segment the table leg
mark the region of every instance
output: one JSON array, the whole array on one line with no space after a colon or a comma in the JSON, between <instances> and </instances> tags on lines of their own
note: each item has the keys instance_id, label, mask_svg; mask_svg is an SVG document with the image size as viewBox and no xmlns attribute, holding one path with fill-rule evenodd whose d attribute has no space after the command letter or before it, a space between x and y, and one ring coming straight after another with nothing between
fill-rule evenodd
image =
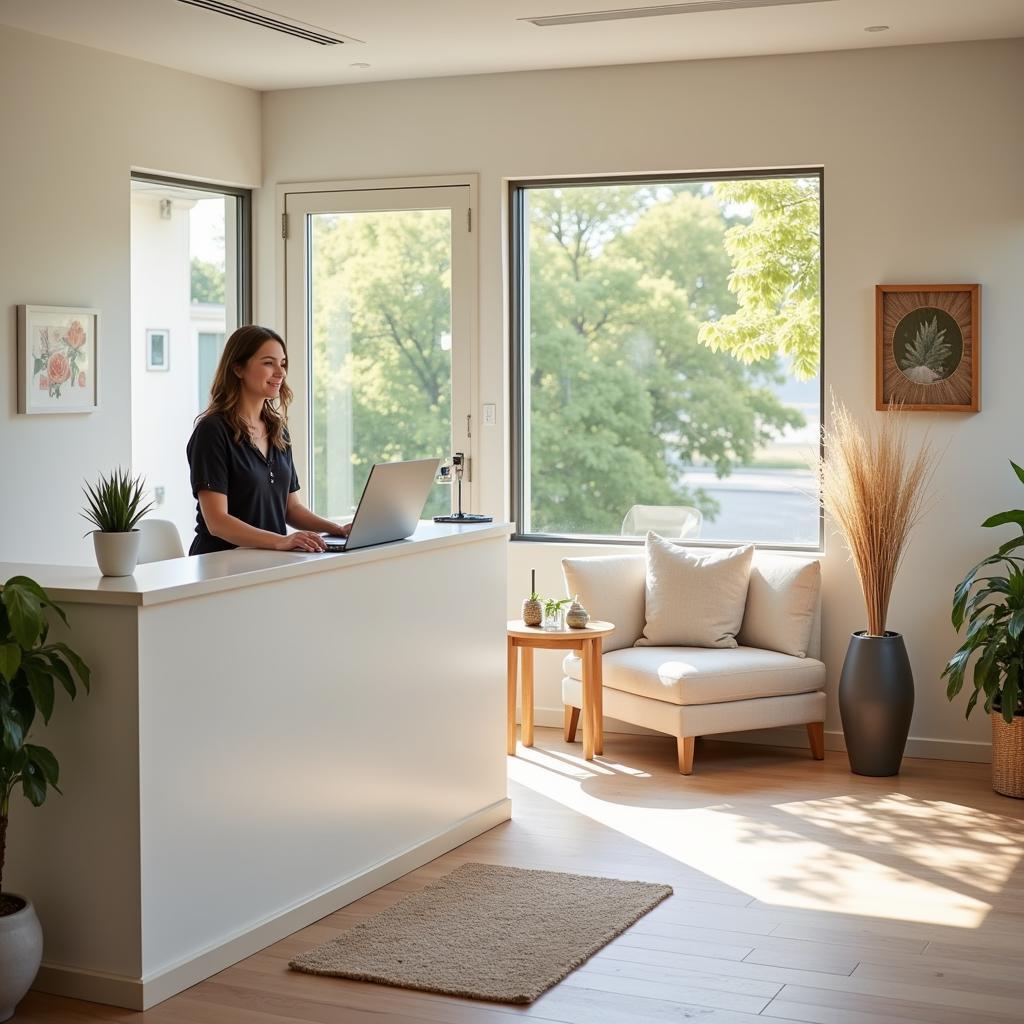
<instances>
[{"instance_id":1,"label":"table leg","mask_svg":"<svg viewBox=\"0 0 1024 1024\"><path fill-rule=\"evenodd\" d=\"M516 751L516 701L517 679L517 650L510 636L507 641L507 754L514 757Z\"/></svg>"},{"instance_id":2,"label":"table leg","mask_svg":"<svg viewBox=\"0 0 1024 1024\"><path fill-rule=\"evenodd\" d=\"M585 640L582 645L583 678L582 685L583 750L583 755L586 760L593 760L595 752L594 727L594 699L593 695L594 675L594 664L591 641Z\"/></svg>"},{"instance_id":3,"label":"table leg","mask_svg":"<svg viewBox=\"0 0 1024 1024\"><path fill-rule=\"evenodd\" d=\"M533 651L531 647L524 646L520 648L521 652L522 687L522 743L524 747L532 747L534 743L534 694Z\"/></svg>"},{"instance_id":4,"label":"table leg","mask_svg":"<svg viewBox=\"0 0 1024 1024\"><path fill-rule=\"evenodd\" d=\"M595 753L599 755L603 754L603 681L602 658L602 639L598 637L591 641L593 648L594 670L595 731Z\"/></svg>"}]
</instances>

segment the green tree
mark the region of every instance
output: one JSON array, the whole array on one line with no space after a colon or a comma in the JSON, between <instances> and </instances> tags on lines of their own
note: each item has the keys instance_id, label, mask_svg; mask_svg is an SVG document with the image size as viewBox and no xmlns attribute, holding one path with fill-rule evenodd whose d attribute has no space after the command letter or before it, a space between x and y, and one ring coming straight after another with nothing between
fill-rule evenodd
<instances>
[{"instance_id":1,"label":"green tree","mask_svg":"<svg viewBox=\"0 0 1024 1024\"><path fill-rule=\"evenodd\" d=\"M224 304L225 300L225 274L223 269L215 264L194 257L191 261L191 284L190 293L192 302Z\"/></svg>"},{"instance_id":2,"label":"green tree","mask_svg":"<svg viewBox=\"0 0 1024 1024\"><path fill-rule=\"evenodd\" d=\"M735 312L737 301L726 285L730 262L724 240L731 221L710 186L684 184L669 186L611 186L532 190L529 194L530 311L528 409L533 530L615 534L631 504L693 504L712 517L718 508L709 495L685 483L684 466L706 461L722 476L752 459L757 449L803 418L778 400L772 387L782 379L774 353L748 365L698 342L699 323ZM351 499L357 496L374 460L448 455L451 416L450 305L450 218L446 211L325 215L314 218L312 249L314 448L316 505L332 514L345 511L330 490L338 476L337 451L352 459ZM439 512L449 496L439 488L427 510Z\"/></svg>"},{"instance_id":3,"label":"green tree","mask_svg":"<svg viewBox=\"0 0 1024 1024\"><path fill-rule=\"evenodd\" d=\"M803 423L800 414L781 405L770 386L781 378L771 357L748 367L697 343L699 319L736 307L724 285L727 260L722 243L726 224L716 200L696 186L656 187L592 186L530 192L530 341L531 511L534 531L616 533L631 504L693 504L712 518L718 506L705 492L685 486L681 465L699 460L710 462L721 476L745 461L785 426Z\"/></svg>"},{"instance_id":4,"label":"green tree","mask_svg":"<svg viewBox=\"0 0 1024 1024\"><path fill-rule=\"evenodd\" d=\"M708 317L700 326L699 340L713 351L727 352L748 365L779 354L789 357L794 376L804 381L817 375L820 363L820 202L818 178L783 178L715 183L714 191L719 202L752 208L751 220L731 226L725 234L725 247L733 265L727 284L738 300L738 309L719 318Z\"/></svg>"},{"instance_id":5,"label":"green tree","mask_svg":"<svg viewBox=\"0 0 1024 1024\"><path fill-rule=\"evenodd\" d=\"M451 392L450 325L451 318L450 213L427 210L316 217L313 240L313 324L314 457L316 506L336 515L349 511L329 495L328 474L338 472L336 449L351 451L352 475L348 503L358 498L373 462L450 455ZM447 512L448 495L445 489L435 489L425 514Z\"/></svg>"}]
</instances>

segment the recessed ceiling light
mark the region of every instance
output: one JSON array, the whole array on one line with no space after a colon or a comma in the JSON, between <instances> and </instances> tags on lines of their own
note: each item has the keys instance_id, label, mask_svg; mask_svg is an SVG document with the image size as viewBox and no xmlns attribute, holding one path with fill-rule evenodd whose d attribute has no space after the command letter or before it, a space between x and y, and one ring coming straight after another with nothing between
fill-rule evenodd
<instances>
[{"instance_id":1,"label":"recessed ceiling light","mask_svg":"<svg viewBox=\"0 0 1024 1024\"><path fill-rule=\"evenodd\" d=\"M873 25L865 27L864 31L873 33L886 31L890 29L890 26L886 25Z\"/></svg>"},{"instance_id":2,"label":"recessed ceiling light","mask_svg":"<svg viewBox=\"0 0 1024 1024\"><path fill-rule=\"evenodd\" d=\"M370 63L364 62L353 62L350 66L356 69L367 69L371 67Z\"/></svg>"}]
</instances>

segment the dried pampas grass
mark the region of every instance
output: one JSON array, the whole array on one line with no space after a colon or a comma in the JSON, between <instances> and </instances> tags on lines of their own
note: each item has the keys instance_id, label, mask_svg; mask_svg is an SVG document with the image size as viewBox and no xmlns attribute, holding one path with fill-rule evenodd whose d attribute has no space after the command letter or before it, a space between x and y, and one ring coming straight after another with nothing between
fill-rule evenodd
<instances>
[{"instance_id":1,"label":"dried pampas grass","mask_svg":"<svg viewBox=\"0 0 1024 1024\"><path fill-rule=\"evenodd\" d=\"M910 532L927 509L930 485L935 466L935 452L927 440L914 456L908 452L905 422L897 406L884 413L877 430L866 430L852 418L848 410L833 397L830 429L825 434L823 458L820 463L820 490L823 506L844 537L856 569L867 606L868 636L884 636L891 592Z\"/></svg>"}]
</instances>

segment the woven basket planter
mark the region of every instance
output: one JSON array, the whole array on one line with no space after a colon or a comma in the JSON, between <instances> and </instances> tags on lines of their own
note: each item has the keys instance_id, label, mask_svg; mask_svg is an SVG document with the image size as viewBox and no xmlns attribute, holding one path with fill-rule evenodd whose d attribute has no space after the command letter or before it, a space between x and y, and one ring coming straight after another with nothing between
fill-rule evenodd
<instances>
[{"instance_id":1,"label":"woven basket planter","mask_svg":"<svg viewBox=\"0 0 1024 1024\"><path fill-rule=\"evenodd\" d=\"M1012 724L1007 724L1000 713L993 711L991 715L993 732L992 749L992 783L994 791L1007 796L1017 798L1024 798L1024 715L1018 714L1014 717Z\"/></svg>"}]
</instances>

